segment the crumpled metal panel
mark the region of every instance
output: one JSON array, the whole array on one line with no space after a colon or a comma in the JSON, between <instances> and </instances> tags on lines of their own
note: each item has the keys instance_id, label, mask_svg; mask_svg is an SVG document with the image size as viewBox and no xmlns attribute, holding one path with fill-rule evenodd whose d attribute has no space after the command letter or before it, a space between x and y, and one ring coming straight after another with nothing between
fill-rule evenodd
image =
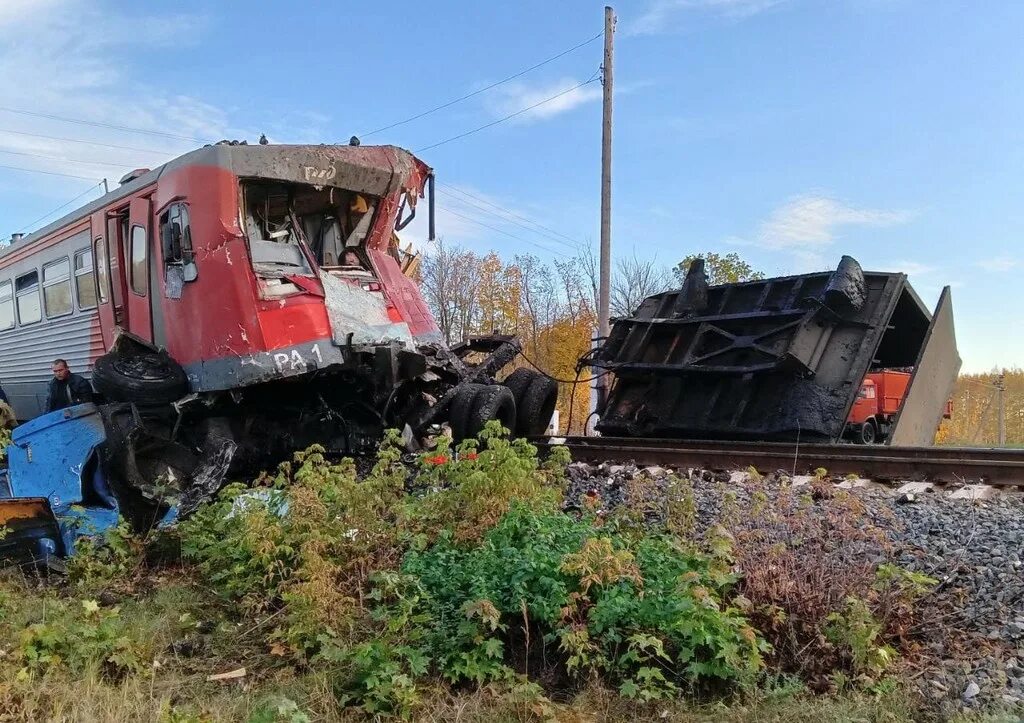
<instances>
[{"instance_id":1,"label":"crumpled metal panel","mask_svg":"<svg viewBox=\"0 0 1024 723\"><path fill-rule=\"evenodd\" d=\"M383 196L400 189L419 192L425 175L420 174L419 167L424 165L404 149L391 146L290 145L269 145L265 146L211 146L217 155L226 154L226 159L218 159L221 165L227 165L238 177L252 177L311 184L315 186L332 186L375 196Z\"/></svg>"},{"instance_id":2,"label":"crumpled metal panel","mask_svg":"<svg viewBox=\"0 0 1024 723\"><path fill-rule=\"evenodd\" d=\"M799 439L833 442L841 437L849 410L868 370L875 368L912 366L917 361L931 316L901 273L863 272L855 260L845 256L835 271L707 287L705 295L698 278L688 278L682 289L648 297L631 318L617 320L594 365L614 372L614 383L596 429L606 435L736 439Z\"/></svg>"},{"instance_id":3,"label":"crumpled metal panel","mask_svg":"<svg viewBox=\"0 0 1024 723\"><path fill-rule=\"evenodd\" d=\"M415 349L415 343L407 322L393 322L388 315L386 302L382 295L369 292L321 271L320 276L324 290L324 299L334 343L340 346L355 345L385 345L399 341L409 349Z\"/></svg>"}]
</instances>

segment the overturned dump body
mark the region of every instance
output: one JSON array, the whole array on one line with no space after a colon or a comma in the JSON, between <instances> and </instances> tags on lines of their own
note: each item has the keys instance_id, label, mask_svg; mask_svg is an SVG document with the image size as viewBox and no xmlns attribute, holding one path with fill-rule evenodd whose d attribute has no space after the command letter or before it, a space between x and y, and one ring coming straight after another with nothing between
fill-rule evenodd
<instances>
[{"instance_id":1,"label":"overturned dump body","mask_svg":"<svg viewBox=\"0 0 1024 723\"><path fill-rule=\"evenodd\" d=\"M835 271L768 279L708 287L701 262L690 268L682 289L648 297L631 317L615 321L610 336L596 356L595 366L613 371L615 380L596 429L604 435L703 439L840 441L849 412L868 371L899 368L914 370L908 394L889 438L891 444L912 445L931 444L960 366L954 333L949 288L944 290L934 317L914 292L904 273L864 272L854 258L844 256Z\"/></svg>"}]
</instances>

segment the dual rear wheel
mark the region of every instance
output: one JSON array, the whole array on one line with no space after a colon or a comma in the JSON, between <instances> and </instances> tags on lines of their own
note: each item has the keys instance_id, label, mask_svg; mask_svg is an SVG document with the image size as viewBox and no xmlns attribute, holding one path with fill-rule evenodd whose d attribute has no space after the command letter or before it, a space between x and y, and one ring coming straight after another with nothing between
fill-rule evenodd
<instances>
[{"instance_id":1,"label":"dual rear wheel","mask_svg":"<svg viewBox=\"0 0 1024 723\"><path fill-rule=\"evenodd\" d=\"M496 420L516 436L538 436L545 431L553 415L557 400L557 383L549 378L530 369L517 369L501 384L486 385L469 383L462 385L452 402L449 413L449 420L454 440L458 442L478 435L489 421Z\"/></svg>"}]
</instances>

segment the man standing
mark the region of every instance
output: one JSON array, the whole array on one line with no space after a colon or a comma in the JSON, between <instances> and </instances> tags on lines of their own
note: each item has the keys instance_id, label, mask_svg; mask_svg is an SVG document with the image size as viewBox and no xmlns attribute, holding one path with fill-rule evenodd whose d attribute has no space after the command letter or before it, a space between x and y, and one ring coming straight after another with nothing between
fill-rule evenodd
<instances>
[{"instance_id":1,"label":"man standing","mask_svg":"<svg viewBox=\"0 0 1024 723\"><path fill-rule=\"evenodd\" d=\"M93 392L89 382L79 375L72 373L65 359L56 359L52 366L53 378L50 382L46 411L50 412L79 404L93 401Z\"/></svg>"}]
</instances>

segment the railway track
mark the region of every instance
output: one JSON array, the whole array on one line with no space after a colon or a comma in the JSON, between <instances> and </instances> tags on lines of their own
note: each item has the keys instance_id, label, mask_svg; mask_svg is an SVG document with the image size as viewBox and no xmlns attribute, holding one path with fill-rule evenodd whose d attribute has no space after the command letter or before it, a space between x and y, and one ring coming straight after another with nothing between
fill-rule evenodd
<instances>
[{"instance_id":1,"label":"railway track","mask_svg":"<svg viewBox=\"0 0 1024 723\"><path fill-rule=\"evenodd\" d=\"M833 475L852 475L879 480L918 481L1024 487L1024 450L1010 449L944 447L904 447L816 444L800 444L785 442L751 442L605 437L552 437L533 439L539 445L563 444L568 447L574 460L586 462L631 462L641 465L741 470L752 467L763 473L784 470L792 474L809 474L822 467Z\"/></svg>"}]
</instances>

